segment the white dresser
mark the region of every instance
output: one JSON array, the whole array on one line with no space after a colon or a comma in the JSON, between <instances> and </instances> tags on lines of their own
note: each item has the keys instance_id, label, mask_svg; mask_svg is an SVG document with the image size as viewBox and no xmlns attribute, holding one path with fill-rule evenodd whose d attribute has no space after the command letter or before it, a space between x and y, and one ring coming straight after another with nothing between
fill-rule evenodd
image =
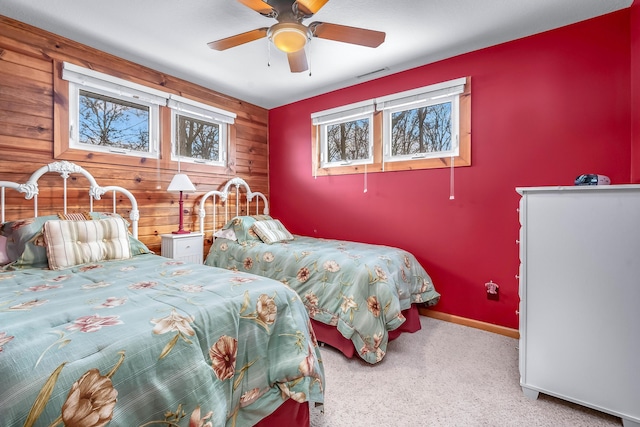
<instances>
[{"instance_id":1,"label":"white dresser","mask_svg":"<svg viewBox=\"0 0 640 427\"><path fill-rule=\"evenodd\" d=\"M613 185L609 186L554 187L516 188L522 196L519 207L520 223L520 342L519 346L521 385L524 393L534 400L539 392L554 396L621 417L625 426L640 426L640 185Z\"/></svg>"},{"instance_id":2,"label":"white dresser","mask_svg":"<svg viewBox=\"0 0 640 427\"><path fill-rule=\"evenodd\" d=\"M187 234L161 234L161 255L172 259L201 264L203 263L203 233L189 233Z\"/></svg>"}]
</instances>

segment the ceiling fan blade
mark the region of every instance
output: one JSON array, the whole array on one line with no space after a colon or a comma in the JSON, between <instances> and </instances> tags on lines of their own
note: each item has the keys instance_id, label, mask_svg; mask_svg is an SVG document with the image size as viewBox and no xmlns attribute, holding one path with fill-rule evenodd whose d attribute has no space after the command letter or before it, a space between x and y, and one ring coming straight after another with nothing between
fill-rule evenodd
<instances>
[{"instance_id":1,"label":"ceiling fan blade","mask_svg":"<svg viewBox=\"0 0 640 427\"><path fill-rule=\"evenodd\" d=\"M210 42L207 44L211 49L220 50L218 51L224 50L250 42L261 38L266 37L268 28L267 27L258 29L239 34L215 41Z\"/></svg>"},{"instance_id":2,"label":"ceiling fan blade","mask_svg":"<svg viewBox=\"0 0 640 427\"><path fill-rule=\"evenodd\" d=\"M237 0L237 1L259 13L265 15L270 15L273 11L271 6L265 2L261 0Z\"/></svg>"},{"instance_id":3,"label":"ceiling fan blade","mask_svg":"<svg viewBox=\"0 0 640 427\"><path fill-rule=\"evenodd\" d=\"M302 72L308 70L308 65L306 57L305 50L301 49L295 52L289 53L287 55L291 72Z\"/></svg>"},{"instance_id":4,"label":"ceiling fan blade","mask_svg":"<svg viewBox=\"0 0 640 427\"><path fill-rule=\"evenodd\" d=\"M329 0L297 0L298 9L305 15L309 16L314 14L318 12Z\"/></svg>"},{"instance_id":5,"label":"ceiling fan blade","mask_svg":"<svg viewBox=\"0 0 640 427\"><path fill-rule=\"evenodd\" d=\"M375 48L384 42L386 34L382 32L360 28L321 22L312 22L309 26L314 36L320 38Z\"/></svg>"}]
</instances>

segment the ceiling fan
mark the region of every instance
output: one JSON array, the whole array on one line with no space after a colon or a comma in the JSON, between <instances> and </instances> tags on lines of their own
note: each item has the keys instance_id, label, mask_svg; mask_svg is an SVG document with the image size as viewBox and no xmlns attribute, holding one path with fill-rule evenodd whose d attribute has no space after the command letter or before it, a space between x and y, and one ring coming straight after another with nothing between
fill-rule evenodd
<instances>
[{"instance_id":1,"label":"ceiling fan","mask_svg":"<svg viewBox=\"0 0 640 427\"><path fill-rule=\"evenodd\" d=\"M302 21L311 17L326 4L329 0L236 0L264 16L277 19L277 23L269 27L260 28L208 43L209 48L221 51L266 37L280 50L287 54L289 64L291 72L301 72L308 69L308 65L304 46L314 37L375 48L385 41L385 33L366 29L322 22L313 22L306 27Z\"/></svg>"}]
</instances>

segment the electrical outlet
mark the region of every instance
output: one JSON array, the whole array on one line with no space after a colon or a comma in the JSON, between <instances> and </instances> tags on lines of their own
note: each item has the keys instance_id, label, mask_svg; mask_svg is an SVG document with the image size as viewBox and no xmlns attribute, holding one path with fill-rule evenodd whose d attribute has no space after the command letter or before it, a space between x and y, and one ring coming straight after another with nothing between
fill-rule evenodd
<instances>
[{"instance_id":1,"label":"electrical outlet","mask_svg":"<svg viewBox=\"0 0 640 427\"><path fill-rule=\"evenodd\" d=\"M485 287L488 301L489 300L498 301L499 299L499 285L491 280L489 282L485 283Z\"/></svg>"}]
</instances>

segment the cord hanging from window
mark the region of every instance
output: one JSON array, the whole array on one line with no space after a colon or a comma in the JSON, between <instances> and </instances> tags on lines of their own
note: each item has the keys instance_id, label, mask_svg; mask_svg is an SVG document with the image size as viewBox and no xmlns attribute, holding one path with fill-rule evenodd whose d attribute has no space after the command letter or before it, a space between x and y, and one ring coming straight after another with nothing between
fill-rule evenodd
<instances>
[{"instance_id":1,"label":"cord hanging from window","mask_svg":"<svg viewBox=\"0 0 640 427\"><path fill-rule=\"evenodd\" d=\"M317 171L319 166L318 162L319 162L320 151L320 146L319 142L320 136L320 129L319 131L320 126L316 124L316 142L315 140L316 146L316 154L313 161L314 163L314 179L318 180L317 179Z\"/></svg>"},{"instance_id":2,"label":"cord hanging from window","mask_svg":"<svg viewBox=\"0 0 640 427\"><path fill-rule=\"evenodd\" d=\"M364 167L364 189L363 193L367 193L368 189L367 174L367 164L365 164Z\"/></svg>"},{"instance_id":3,"label":"cord hanging from window","mask_svg":"<svg viewBox=\"0 0 640 427\"><path fill-rule=\"evenodd\" d=\"M381 168L384 173L385 170L385 158L384 151L383 149L383 154L381 160Z\"/></svg>"},{"instance_id":4,"label":"cord hanging from window","mask_svg":"<svg viewBox=\"0 0 640 427\"><path fill-rule=\"evenodd\" d=\"M227 176L227 180L230 179L231 172L231 168L229 164L229 159L228 154L226 156L227 157L225 161L226 167ZM230 153L231 141L231 137L230 132L227 132L227 142L226 140L227 146L227 153Z\"/></svg>"},{"instance_id":5,"label":"cord hanging from window","mask_svg":"<svg viewBox=\"0 0 640 427\"><path fill-rule=\"evenodd\" d=\"M450 194L449 198L450 200L454 200L455 199L454 190L454 156L451 156L450 167Z\"/></svg>"}]
</instances>

